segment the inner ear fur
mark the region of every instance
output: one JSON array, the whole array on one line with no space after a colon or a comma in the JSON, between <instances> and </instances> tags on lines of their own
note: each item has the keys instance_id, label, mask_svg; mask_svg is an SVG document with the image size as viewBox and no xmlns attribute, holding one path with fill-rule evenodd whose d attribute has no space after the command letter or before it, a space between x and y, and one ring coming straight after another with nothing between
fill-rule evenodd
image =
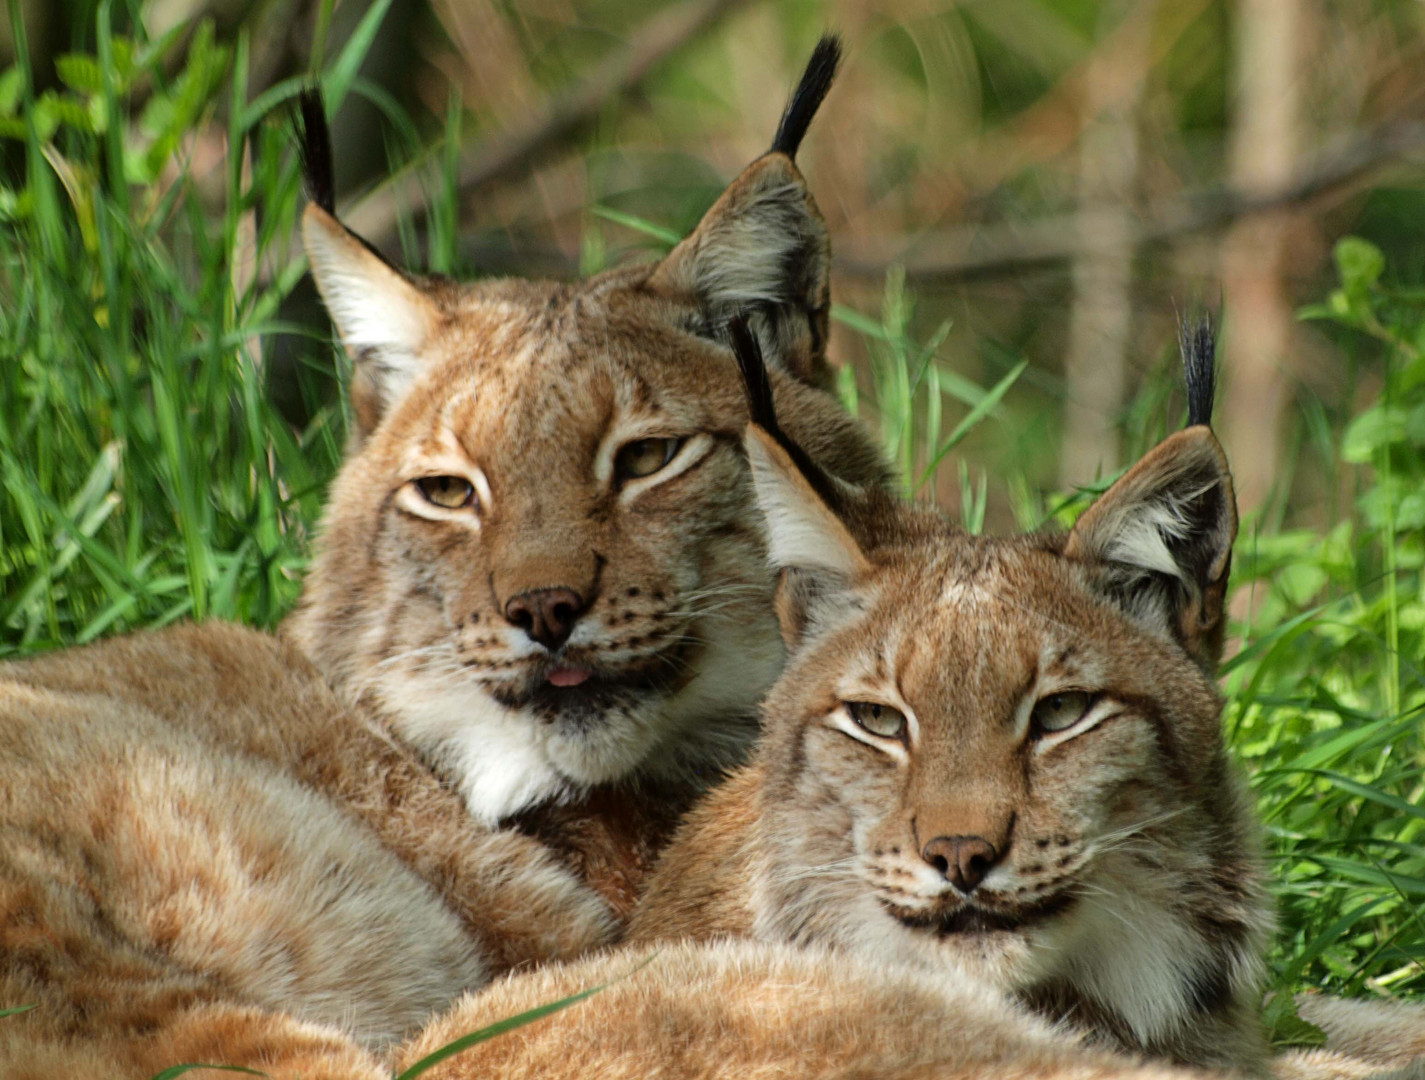
<instances>
[{"instance_id":1,"label":"inner ear fur","mask_svg":"<svg viewBox=\"0 0 1425 1080\"><path fill-rule=\"evenodd\" d=\"M648 279L652 288L695 301L712 327L721 327L735 314L745 314L771 363L801 380L827 388L831 377L825 354L829 324L830 242L827 228L799 170L787 154L774 150L755 161L729 186L689 236L677 245Z\"/></svg>"},{"instance_id":2,"label":"inner ear fur","mask_svg":"<svg viewBox=\"0 0 1425 1080\"><path fill-rule=\"evenodd\" d=\"M748 427L744 441L758 502L766 527L769 563L779 576L775 607L784 640L790 649L797 645L827 605L836 606L856 579L870 570L869 562L845 524L809 482L786 449L765 429L753 424Z\"/></svg>"},{"instance_id":3,"label":"inner ear fur","mask_svg":"<svg viewBox=\"0 0 1425 1080\"><path fill-rule=\"evenodd\" d=\"M359 437L368 436L395 401L401 397L423 368L422 352L438 316L435 304L416 283L390 265L325 209L313 202L303 212L302 231L313 277L342 342L353 362L350 397Z\"/></svg>"},{"instance_id":4,"label":"inner ear fur","mask_svg":"<svg viewBox=\"0 0 1425 1080\"><path fill-rule=\"evenodd\" d=\"M1213 670L1221 657L1226 621L1225 600L1237 523L1235 496L1226 458L1214 434L1206 426L1195 426L1168 437L1121 477L1077 522L1066 543L1064 556L1094 565L1104 593L1134 618L1175 638L1206 670Z\"/></svg>"}]
</instances>

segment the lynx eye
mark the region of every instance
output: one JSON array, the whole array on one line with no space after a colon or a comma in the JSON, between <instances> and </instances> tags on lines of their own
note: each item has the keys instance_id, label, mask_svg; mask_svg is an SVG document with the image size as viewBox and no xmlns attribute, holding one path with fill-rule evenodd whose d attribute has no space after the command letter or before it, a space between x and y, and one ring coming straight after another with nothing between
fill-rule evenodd
<instances>
[{"instance_id":1,"label":"lynx eye","mask_svg":"<svg viewBox=\"0 0 1425 1080\"><path fill-rule=\"evenodd\" d=\"M1047 695L1036 702L1031 713L1031 721L1039 732L1050 733L1066 730L1085 716L1093 702L1093 695L1085 691L1070 690Z\"/></svg>"},{"instance_id":2,"label":"lynx eye","mask_svg":"<svg viewBox=\"0 0 1425 1080\"><path fill-rule=\"evenodd\" d=\"M901 712L889 706L877 703L863 702L848 702L846 706L848 713L855 722L866 731L879 737L897 739L904 738L906 727L906 718Z\"/></svg>"},{"instance_id":3,"label":"lynx eye","mask_svg":"<svg viewBox=\"0 0 1425 1080\"><path fill-rule=\"evenodd\" d=\"M473 505L475 500L475 492L473 484L461 477L447 475L418 478L416 485L425 499L434 505L445 509L454 510L462 509Z\"/></svg>"},{"instance_id":4,"label":"lynx eye","mask_svg":"<svg viewBox=\"0 0 1425 1080\"><path fill-rule=\"evenodd\" d=\"M681 445L682 440L675 438L648 438L633 441L620 448L615 459L615 470L619 480L642 478L656 473L669 463Z\"/></svg>"}]
</instances>

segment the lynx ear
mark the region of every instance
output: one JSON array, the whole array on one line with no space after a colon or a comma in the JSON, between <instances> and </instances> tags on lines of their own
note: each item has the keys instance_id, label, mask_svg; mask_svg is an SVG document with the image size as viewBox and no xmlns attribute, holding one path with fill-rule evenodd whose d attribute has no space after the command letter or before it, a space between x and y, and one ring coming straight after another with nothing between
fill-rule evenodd
<instances>
[{"instance_id":1,"label":"lynx ear","mask_svg":"<svg viewBox=\"0 0 1425 1080\"><path fill-rule=\"evenodd\" d=\"M710 326L721 327L736 312L747 314L774 365L801 379L823 386L830 377L825 358L829 311L830 248L827 227L793 159L805 131L831 84L840 58L839 40L830 36L821 39L788 105L770 151L747 168L720 197L691 235L675 247L649 278L653 288L694 299Z\"/></svg>"},{"instance_id":2,"label":"lynx ear","mask_svg":"<svg viewBox=\"0 0 1425 1080\"><path fill-rule=\"evenodd\" d=\"M815 625L846 607L848 587L871 567L845 525L811 486L786 450L766 430L749 424L744 440L758 502L766 527L769 563L780 573L775 607L787 647L795 648Z\"/></svg>"},{"instance_id":3,"label":"lynx ear","mask_svg":"<svg viewBox=\"0 0 1425 1080\"><path fill-rule=\"evenodd\" d=\"M1066 544L1065 556L1095 565L1101 586L1111 599L1138 621L1177 640L1210 672L1220 658L1225 627L1225 597L1237 520L1233 488L1225 457L1210 428L1198 425L1177 433L1160 443L1121 478L1079 519Z\"/></svg>"},{"instance_id":4,"label":"lynx ear","mask_svg":"<svg viewBox=\"0 0 1425 1080\"><path fill-rule=\"evenodd\" d=\"M332 144L320 89L313 85L299 94L296 124L305 183L311 200L303 216L302 233L313 276L339 334L355 365L351 391L353 407L361 435L369 434L391 403L398 399L422 367L418 355L427 335L434 307L425 295L336 219Z\"/></svg>"},{"instance_id":5,"label":"lynx ear","mask_svg":"<svg viewBox=\"0 0 1425 1080\"><path fill-rule=\"evenodd\" d=\"M838 482L818 466L780 428L776 418L771 388L760 346L744 318L738 316L729 324L729 332L747 392L751 421L743 438L756 495L765 522L770 564L780 575L776 607L787 646L794 647L806 634L809 625L844 598L848 584L870 569L867 559L839 515L836 505L844 497Z\"/></svg>"},{"instance_id":6,"label":"lynx ear","mask_svg":"<svg viewBox=\"0 0 1425 1080\"><path fill-rule=\"evenodd\" d=\"M309 204L303 216L303 234L312 274L341 339L354 364L351 397L361 435L369 434L392 404L399 399L424 366L420 354L436 315L433 304L414 284L382 260L320 206Z\"/></svg>"}]
</instances>

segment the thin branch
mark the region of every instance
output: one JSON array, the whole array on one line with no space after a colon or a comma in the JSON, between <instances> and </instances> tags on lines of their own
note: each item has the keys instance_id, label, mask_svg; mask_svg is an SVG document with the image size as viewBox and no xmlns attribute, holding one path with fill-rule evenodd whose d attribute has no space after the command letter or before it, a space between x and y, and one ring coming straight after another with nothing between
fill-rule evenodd
<instances>
[{"instance_id":1,"label":"thin branch","mask_svg":"<svg viewBox=\"0 0 1425 1080\"><path fill-rule=\"evenodd\" d=\"M746 0L686 0L649 18L624 44L599 64L587 77L558 97L526 124L493 135L464 152L459 169L459 195L463 200L482 188L528 170L537 161L578 134L612 101L633 94L660 63L742 4ZM348 225L383 250L396 244L399 214L404 210L418 227L428 214L420 176L409 170L344 215Z\"/></svg>"},{"instance_id":2,"label":"thin branch","mask_svg":"<svg viewBox=\"0 0 1425 1080\"><path fill-rule=\"evenodd\" d=\"M1067 261L1085 252L1084 236L1094 230L1092 209L1016 224L996 223L929 232L913 237L863 241L847 238L837 241L837 270L854 276L881 279L891 264L903 265L909 278L942 282L1013 274L1032 267ZM1249 215L1305 204L1324 197L1345 192L1392 163L1425 153L1425 123L1403 122L1386 125L1320 157L1275 191L1250 193L1229 187L1161 201L1131 221L1126 240L1134 249L1171 242L1182 236L1218 229Z\"/></svg>"}]
</instances>

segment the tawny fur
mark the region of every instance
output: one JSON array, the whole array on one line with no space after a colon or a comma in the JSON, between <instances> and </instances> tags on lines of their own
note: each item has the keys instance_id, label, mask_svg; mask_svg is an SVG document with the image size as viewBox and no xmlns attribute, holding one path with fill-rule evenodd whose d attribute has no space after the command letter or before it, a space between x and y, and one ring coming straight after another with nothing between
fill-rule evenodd
<instances>
[{"instance_id":1,"label":"tawny fur","mask_svg":"<svg viewBox=\"0 0 1425 1080\"><path fill-rule=\"evenodd\" d=\"M630 942L741 937L829 947L998 987L1042 1014L1089 1031L1100 1044L1195 1065L1264 1072L1268 1056L1255 1014L1271 911L1255 849L1256 822L1221 742L1218 693L1206 670L1216 661L1226 561L1236 523L1224 461L1208 429L1194 428L1168 439L1100 499L1069 536L971 537L930 511L842 491L836 511L826 505L773 440L754 429L748 440L773 558L784 574L782 613L793 651L764 708L765 733L755 761L693 811L662 859L630 930ZM1091 694L1082 722L1059 732L1035 730L1033 710L1065 690ZM902 736L879 738L854 721L846 702L874 702L905 715ZM943 858L956 838L974 838L988 854L978 883L956 879Z\"/></svg>"},{"instance_id":2,"label":"tawny fur","mask_svg":"<svg viewBox=\"0 0 1425 1080\"><path fill-rule=\"evenodd\" d=\"M1353 1000L1317 994L1302 994L1297 997L1298 1014L1327 1035L1323 1049L1285 1054L1274 1063L1273 1074L1280 1080L1425 1080L1425 1004L1390 1001Z\"/></svg>"},{"instance_id":3,"label":"tawny fur","mask_svg":"<svg viewBox=\"0 0 1425 1080\"><path fill-rule=\"evenodd\" d=\"M457 796L433 782L427 769L390 739L340 706L324 679L295 648L238 626L179 627L0 667L0 1003L37 1006L0 1028L0 1069L7 1077L25 1068L27 1032L60 1046L71 1035L79 1048L97 1034L115 1049L110 1074L144 1076L189 1058L190 1018L202 1009L249 1033L254 1046L290 1030L297 1061L312 1055L310 1030L280 1011L324 1027L320 1040L342 1046L343 1036L372 1047L392 1044L463 991L482 985L491 974L549 956L572 956L606 939L613 924L604 905L564 871L539 844L514 832L492 832L471 819ZM248 1034L218 1055L225 1062L246 1058ZM142 1035L143 1051L118 1051Z\"/></svg>"},{"instance_id":4,"label":"tawny fur","mask_svg":"<svg viewBox=\"0 0 1425 1080\"><path fill-rule=\"evenodd\" d=\"M841 955L748 942L725 942L717 945L671 944L658 949L628 949L511 977L460 1003L399 1054L397 1067L406 1067L455 1038L493 1022L597 986L604 988L572 1006L460 1053L426 1074L434 1080L559 1080L594 1077L604 1080L777 1080L792 1076L870 1080L1180 1080L1207 1075L1132 1060L1081 1046L1069 1033L1053 1028L1011 1006L993 992Z\"/></svg>"}]
</instances>

